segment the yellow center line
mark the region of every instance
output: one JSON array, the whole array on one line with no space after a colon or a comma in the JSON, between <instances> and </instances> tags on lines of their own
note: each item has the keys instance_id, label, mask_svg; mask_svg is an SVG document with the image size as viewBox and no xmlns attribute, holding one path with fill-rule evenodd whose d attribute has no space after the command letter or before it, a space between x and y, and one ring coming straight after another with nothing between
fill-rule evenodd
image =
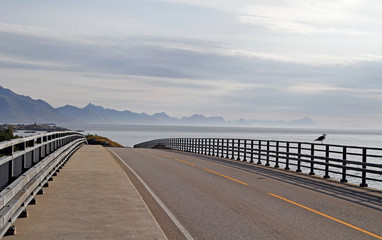
<instances>
[{"instance_id":1,"label":"yellow center line","mask_svg":"<svg viewBox=\"0 0 382 240\"><path fill-rule=\"evenodd\" d=\"M171 158L169 156L157 153L157 155L164 156L162 157Z\"/></svg>"},{"instance_id":2,"label":"yellow center line","mask_svg":"<svg viewBox=\"0 0 382 240\"><path fill-rule=\"evenodd\" d=\"M196 165L182 160L175 158L174 159L174 160L187 164L191 165L192 166L196 166ZM171 158L169 156L157 153L156 154L167 158Z\"/></svg>"},{"instance_id":3,"label":"yellow center line","mask_svg":"<svg viewBox=\"0 0 382 240\"><path fill-rule=\"evenodd\" d=\"M362 232L369 235L374 237L378 239L382 239L382 236L380 236L365 230L348 223L335 218L320 212L305 206L292 201L277 195L276 194L268 193L270 195L285 201L293 204L310 211L325 217L340 223L354 229Z\"/></svg>"},{"instance_id":4,"label":"yellow center line","mask_svg":"<svg viewBox=\"0 0 382 240\"><path fill-rule=\"evenodd\" d=\"M187 164L191 165L192 166L196 166L196 165L182 160L175 158L174 160Z\"/></svg>"},{"instance_id":5,"label":"yellow center line","mask_svg":"<svg viewBox=\"0 0 382 240\"><path fill-rule=\"evenodd\" d=\"M235 179L224 175L213 171L208 169L203 169L205 170L215 174L226 178L242 184L244 185L248 185L248 184Z\"/></svg>"}]
</instances>

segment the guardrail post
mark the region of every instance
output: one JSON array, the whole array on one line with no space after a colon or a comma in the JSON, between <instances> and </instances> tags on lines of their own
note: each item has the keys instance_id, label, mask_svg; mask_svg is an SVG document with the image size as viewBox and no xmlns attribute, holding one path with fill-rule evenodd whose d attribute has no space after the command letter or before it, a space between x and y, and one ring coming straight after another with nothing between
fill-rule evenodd
<instances>
[{"instance_id":1,"label":"guardrail post","mask_svg":"<svg viewBox=\"0 0 382 240\"><path fill-rule=\"evenodd\" d=\"M301 167L301 143L298 143L298 157L297 164L297 168L296 172L302 172Z\"/></svg>"},{"instance_id":2,"label":"guardrail post","mask_svg":"<svg viewBox=\"0 0 382 240\"><path fill-rule=\"evenodd\" d=\"M367 150L368 149L364 148L362 150L362 181L360 185L360 187L366 187L369 185L366 182L366 174L367 172L366 173L367 168L366 170L367 165L366 167L367 155Z\"/></svg>"},{"instance_id":3,"label":"guardrail post","mask_svg":"<svg viewBox=\"0 0 382 240\"><path fill-rule=\"evenodd\" d=\"M340 181L341 182L347 182L346 175L346 159L347 153L346 149L347 150L345 146L343 146L343 155L342 160L343 160L342 164L343 162L342 167L342 177Z\"/></svg>"},{"instance_id":4,"label":"guardrail post","mask_svg":"<svg viewBox=\"0 0 382 240\"><path fill-rule=\"evenodd\" d=\"M276 162L274 167L277 168L279 168L279 141L276 141Z\"/></svg>"},{"instance_id":5,"label":"guardrail post","mask_svg":"<svg viewBox=\"0 0 382 240\"><path fill-rule=\"evenodd\" d=\"M323 178L330 178L329 173L329 158L330 154L329 156L330 152L329 145L326 145L325 164L325 176L324 174Z\"/></svg>"},{"instance_id":6,"label":"guardrail post","mask_svg":"<svg viewBox=\"0 0 382 240\"><path fill-rule=\"evenodd\" d=\"M312 144L311 145L311 162L309 175L315 175L314 170L314 156L315 150L314 146L316 145Z\"/></svg>"},{"instance_id":7,"label":"guardrail post","mask_svg":"<svg viewBox=\"0 0 382 240\"><path fill-rule=\"evenodd\" d=\"M267 141L267 151L266 162L265 166L270 166L269 161L269 156L270 158L269 153L270 147L270 143L271 142Z\"/></svg>"},{"instance_id":8,"label":"guardrail post","mask_svg":"<svg viewBox=\"0 0 382 240\"><path fill-rule=\"evenodd\" d=\"M237 160L240 161L241 149L241 141L242 140L238 139L237 154Z\"/></svg>"},{"instance_id":9,"label":"guardrail post","mask_svg":"<svg viewBox=\"0 0 382 240\"><path fill-rule=\"evenodd\" d=\"M6 147L5 153L6 155L11 156L12 156L12 159L13 160L9 161L8 172L8 184L10 184L14 180L13 176L14 168L14 160L13 155L14 151L14 147L13 145L11 146L7 148Z\"/></svg>"},{"instance_id":10,"label":"guardrail post","mask_svg":"<svg viewBox=\"0 0 382 240\"><path fill-rule=\"evenodd\" d=\"M255 162L253 161L254 157L254 140L251 140L251 156L250 159L251 157L250 162L251 163Z\"/></svg>"},{"instance_id":11,"label":"guardrail post","mask_svg":"<svg viewBox=\"0 0 382 240\"><path fill-rule=\"evenodd\" d=\"M289 163L289 158L290 144L288 141L286 144L286 165L285 170L290 170Z\"/></svg>"},{"instance_id":12,"label":"guardrail post","mask_svg":"<svg viewBox=\"0 0 382 240\"><path fill-rule=\"evenodd\" d=\"M261 151L262 151L261 148L262 147L261 144L262 144L260 139L258 142L258 159L257 164L261 164L261 154L262 156Z\"/></svg>"},{"instance_id":13,"label":"guardrail post","mask_svg":"<svg viewBox=\"0 0 382 240\"><path fill-rule=\"evenodd\" d=\"M22 172L21 174L25 172L27 169L27 157L25 152L26 148L26 142L24 142L18 145L19 149L19 151L24 151L23 155L22 156Z\"/></svg>"}]
</instances>

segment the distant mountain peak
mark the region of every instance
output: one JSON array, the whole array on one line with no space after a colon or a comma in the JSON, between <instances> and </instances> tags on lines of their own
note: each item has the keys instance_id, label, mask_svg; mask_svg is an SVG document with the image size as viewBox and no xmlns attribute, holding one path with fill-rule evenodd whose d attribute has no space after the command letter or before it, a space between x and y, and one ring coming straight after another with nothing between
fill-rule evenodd
<instances>
[{"instance_id":1,"label":"distant mountain peak","mask_svg":"<svg viewBox=\"0 0 382 240\"><path fill-rule=\"evenodd\" d=\"M90 103L86 106L81 108L70 105L66 105L58 108L54 108L42 100L35 100L28 96L19 95L6 88L0 87L0 107L1 111L0 118L0 122L17 123L44 122L67 123L107 123L130 124L147 124L178 125L223 126L231 125L252 126L258 127L265 126L279 126L302 127L313 127L318 125L313 120L308 117L289 121L259 120L247 120L242 118L237 121L225 121L223 117L219 116L215 116L207 117L201 114L196 114L186 117L179 118L171 117L164 112L161 112L150 115L143 113L132 112L128 110L120 111L106 108Z\"/></svg>"},{"instance_id":2,"label":"distant mountain peak","mask_svg":"<svg viewBox=\"0 0 382 240\"><path fill-rule=\"evenodd\" d=\"M101 106L98 106L94 104L90 103L85 107L82 109L91 110L103 110L105 109Z\"/></svg>"},{"instance_id":3,"label":"distant mountain peak","mask_svg":"<svg viewBox=\"0 0 382 240\"><path fill-rule=\"evenodd\" d=\"M169 117L165 112L159 112L161 113L156 113L152 116L155 117Z\"/></svg>"}]
</instances>

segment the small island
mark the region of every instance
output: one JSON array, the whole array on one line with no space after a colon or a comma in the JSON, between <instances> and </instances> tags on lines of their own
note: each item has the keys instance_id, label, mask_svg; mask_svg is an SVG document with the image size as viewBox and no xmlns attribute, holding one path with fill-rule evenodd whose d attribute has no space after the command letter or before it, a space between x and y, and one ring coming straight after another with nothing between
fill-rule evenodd
<instances>
[{"instance_id":1,"label":"small island","mask_svg":"<svg viewBox=\"0 0 382 240\"><path fill-rule=\"evenodd\" d=\"M12 129L13 131L18 130L31 132L36 131L44 131L48 132L59 131L68 131L69 129L63 127L59 127L52 123L43 124L39 124L36 123L32 124L4 124L0 125L0 128L1 130Z\"/></svg>"}]
</instances>

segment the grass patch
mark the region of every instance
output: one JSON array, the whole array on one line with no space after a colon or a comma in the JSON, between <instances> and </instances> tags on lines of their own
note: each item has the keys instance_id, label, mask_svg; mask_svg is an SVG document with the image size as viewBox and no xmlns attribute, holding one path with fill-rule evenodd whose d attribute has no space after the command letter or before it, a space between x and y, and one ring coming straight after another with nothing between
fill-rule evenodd
<instances>
[{"instance_id":1,"label":"grass patch","mask_svg":"<svg viewBox=\"0 0 382 240\"><path fill-rule=\"evenodd\" d=\"M88 142L89 145L101 145L105 147L124 147L118 143L113 141L108 138L100 136L94 135L87 135L86 138Z\"/></svg>"}]
</instances>

